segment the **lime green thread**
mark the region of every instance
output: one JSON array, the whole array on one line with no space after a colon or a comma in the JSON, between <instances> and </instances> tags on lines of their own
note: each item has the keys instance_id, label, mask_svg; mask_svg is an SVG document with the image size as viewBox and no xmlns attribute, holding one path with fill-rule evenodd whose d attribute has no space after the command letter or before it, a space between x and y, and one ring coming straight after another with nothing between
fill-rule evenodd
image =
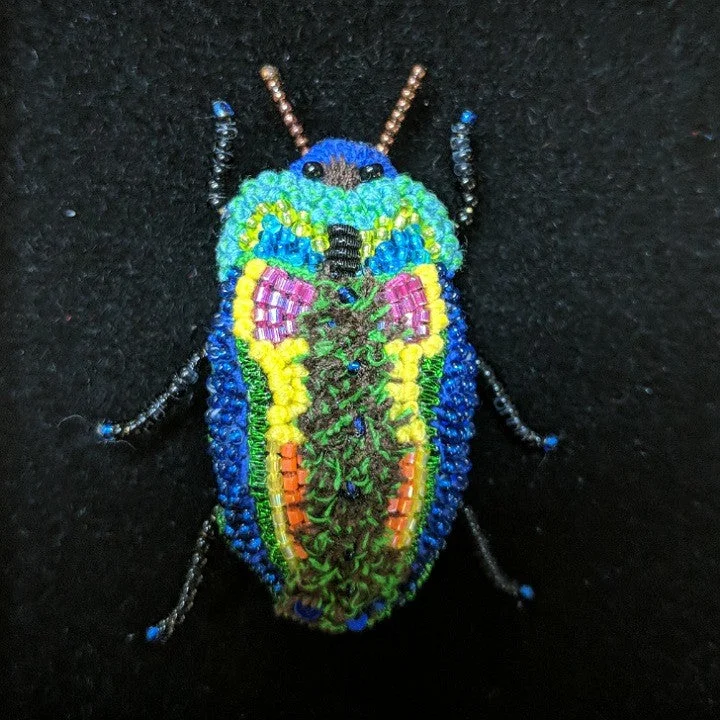
<instances>
[{"instance_id":1,"label":"lime green thread","mask_svg":"<svg viewBox=\"0 0 720 720\"><path fill-rule=\"evenodd\" d=\"M272 514L268 495L266 461L267 454L266 435L268 427L266 416L271 397L264 374L257 363L249 357L247 344L239 338L236 342L238 353L238 359L248 391L248 441L249 461L248 485L255 502L260 535L267 549L271 561L286 575L287 571L287 564L275 535Z\"/></svg>"}]
</instances>

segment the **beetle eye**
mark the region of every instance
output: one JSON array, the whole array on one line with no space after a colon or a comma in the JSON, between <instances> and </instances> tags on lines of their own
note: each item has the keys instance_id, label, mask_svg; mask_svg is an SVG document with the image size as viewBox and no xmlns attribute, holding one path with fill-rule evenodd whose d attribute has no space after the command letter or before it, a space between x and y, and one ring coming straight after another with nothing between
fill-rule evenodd
<instances>
[{"instance_id":1,"label":"beetle eye","mask_svg":"<svg viewBox=\"0 0 720 720\"><path fill-rule=\"evenodd\" d=\"M379 163L374 163L364 166L359 169L359 173L361 182L365 182L379 178L384 175L384 167Z\"/></svg>"},{"instance_id":2,"label":"beetle eye","mask_svg":"<svg viewBox=\"0 0 720 720\"><path fill-rule=\"evenodd\" d=\"M302 171L304 176L309 179L321 179L324 175L324 169L321 163L312 161L309 161L303 165Z\"/></svg>"}]
</instances>

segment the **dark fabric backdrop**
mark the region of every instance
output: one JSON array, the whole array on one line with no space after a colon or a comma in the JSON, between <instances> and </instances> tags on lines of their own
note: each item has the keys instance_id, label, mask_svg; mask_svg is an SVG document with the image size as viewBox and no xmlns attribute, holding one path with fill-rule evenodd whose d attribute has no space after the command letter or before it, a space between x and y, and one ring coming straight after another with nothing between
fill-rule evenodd
<instances>
[{"instance_id":1,"label":"dark fabric backdrop","mask_svg":"<svg viewBox=\"0 0 720 720\"><path fill-rule=\"evenodd\" d=\"M4 9L2 114L2 428L3 496L0 508L2 708L5 717L401 717L438 705L457 717L552 718L711 717L720 698L718 355L720 12L716 2L319 2L20 2ZM92 440L91 420L136 412L199 342L216 305L213 253L218 221L204 205L214 97L233 101L241 130L239 176L286 165L296 155L256 72L266 61L279 65L308 135L375 140L413 61L428 65L427 83L392 152L393 161L452 205L456 199L447 144L450 124L465 105L480 114L474 137L482 183L481 219L470 235L466 267L459 280L475 344L495 363L531 423L564 434L560 450L546 459L514 445L486 407L479 412L468 496L508 571L536 585L537 603L524 613L493 591L479 569L465 528L457 525L431 577L414 602L369 633L330 638L273 617L269 598L254 576L220 547L213 549L195 609L168 646L126 642L126 635L161 617L174 603L199 525L213 505L213 475L205 450L204 391L150 440L111 447Z\"/></svg>"}]
</instances>

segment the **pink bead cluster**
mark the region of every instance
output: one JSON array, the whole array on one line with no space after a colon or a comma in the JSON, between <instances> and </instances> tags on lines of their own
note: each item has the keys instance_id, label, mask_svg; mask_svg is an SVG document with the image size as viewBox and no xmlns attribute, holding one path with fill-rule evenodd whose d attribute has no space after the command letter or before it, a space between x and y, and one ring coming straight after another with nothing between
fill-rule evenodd
<instances>
[{"instance_id":1,"label":"pink bead cluster","mask_svg":"<svg viewBox=\"0 0 720 720\"><path fill-rule=\"evenodd\" d=\"M429 333L430 312L427 308L428 301L421 281L418 277L406 273L402 273L386 283L383 292L384 298L389 306L389 314L390 322L398 325L402 325L413 331L413 335L417 338L427 337Z\"/></svg>"},{"instance_id":2,"label":"pink bead cluster","mask_svg":"<svg viewBox=\"0 0 720 720\"><path fill-rule=\"evenodd\" d=\"M253 315L255 326L255 337L259 340L268 340L277 345L288 337L295 336L297 329L296 320L300 313L308 309L315 299L315 290L312 285L296 278L291 278L283 269L268 266L263 272L257 283L253 296L255 304Z\"/></svg>"}]
</instances>

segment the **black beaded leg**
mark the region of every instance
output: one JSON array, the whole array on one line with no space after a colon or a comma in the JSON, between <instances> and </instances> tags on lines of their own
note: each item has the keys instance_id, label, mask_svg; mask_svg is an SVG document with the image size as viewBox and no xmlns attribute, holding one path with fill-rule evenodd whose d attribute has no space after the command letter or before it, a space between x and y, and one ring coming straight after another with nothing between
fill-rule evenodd
<instances>
[{"instance_id":1,"label":"black beaded leg","mask_svg":"<svg viewBox=\"0 0 720 720\"><path fill-rule=\"evenodd\" d=\"M126 422L114 423L107 421L100 422L96 427L96 432L101 438L110 440L126 438L141 431L146 430L163 417L172 404L186 394L199 379L198 366L206 354L206 348L204 347L193 354L184 365L173 377L167 389L159 395L136 417Z\"/></svg>"},{"instance_id":2,"label":"black beaded leg","mask_svg":"<svg viewBox=\"0 0 720 720\"><path fill-rule=\"evenodd\" d=\"M197 590L203 578L202 573L207 560L207 553L209 549L209 542L216 526L216 509L213 510L209 518L204 521L197 539L191 561L177 604L169 615L157 623L148 627L145 633L145 639L149 642L166 642L173 633L176 627L182 623L193 605Z\"/></svg>"},{"instance_id":3,"label":"black beaded leg","mask_svg":"<svg viewBox=\"0 0 720 720\"><path fill-rule=\"evenodd\" d=\"M468 228L473 222L478 202L476 191L477 183L469 137L470 130L477 118L476 114L469 110L464 110L461 115L460 121L451 127L450 143L452 154L454 172L460 185L463 204L456 217L457 224Z\"/></svg>"},{"instance_id":4,"label":"black beaded leg","mask_svg":"<svg viewBox=\"0 0 720 720\"><path fill-rule=\"evenodd\" d=\"M541 435L528 427L520 417L514 403L508 395L500 382L491 366L482 358L478 356L478 367L481 380L487 389L493 396L493 404L495 409L501 417L505 418L505 423L517 439L535 449L541 449L547 452L556 448L559 441L555 434Z\"/></svg>"},{"instance_id":5,"label":"black beaded leg","mask_svg":"<svg viewBox=\"0 0 720 720\"><path fill-rule=\"evenodd\" d=\"M234 120L234 112L229 103L221 100L215 100L212 105L215 122L215 142L213 147L211 175L208 185L208 205L221 213L227 200L226 189L227 174L231 167L233 158L232 145L238 133L236 124Z\"/></svg>"},{"instance_id":6,"label":"black beaded leg","mask_svg":"<svg viewBox=\"0 0 720 720\"><path fill-rule=\"evenodd\" d=\"M498 562L490 549L488 540L481 529L474 511L463 502L460 507L474 540L477 553L486 574L496 588L520 600L534 600L534 589L530 585L520 584L506 575L500 567Z\"/></svg>"}]
</instances>

